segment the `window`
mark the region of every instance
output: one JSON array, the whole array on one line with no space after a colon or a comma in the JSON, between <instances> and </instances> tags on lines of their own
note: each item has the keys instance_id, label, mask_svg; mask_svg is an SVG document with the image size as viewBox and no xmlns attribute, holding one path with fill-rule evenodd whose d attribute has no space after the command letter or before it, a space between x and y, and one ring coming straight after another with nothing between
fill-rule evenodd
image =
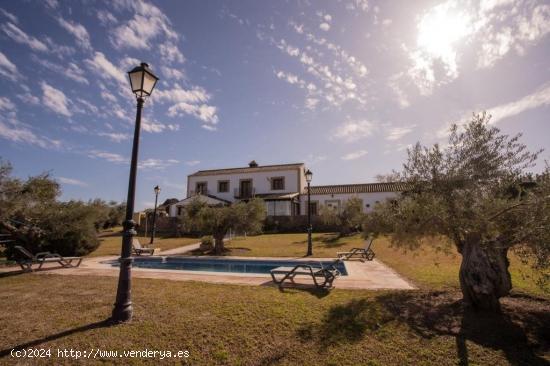
<instances>
[{"instance_id":1,"label":"window","mask_svg":"<svg viewBox=\"0 0 550 366\"><path fill-rule=\"evenodd\" d=\"M271 190L283 190L285 189L284 184L284 177L274 177L272 178L271 179Z\"/></svg>"},{"instance_id":2,"label":"window","mask_svg":"<svg viewBox=\"0 0 550 366\"><path fill-rule=\"evenodd\" d=\"M318 203L313 201L311 202L310 203L310 211L312 216L314 216L318 215ZM307 216L307 211L306 214Z\"/></svg>"},{"instance_id":3,"label":"window","mask_svg":"<svg viewBox=\"0 0 550 366\"><path fill-rule=\"evenodd\" d=\"M229 192L229 181L218 181L218 192L220 193Z\"/></svg>"},{"instance_id":4,"label":"window","mask_svg":"<svg viewBox=\"0 0 550 366\"><path fill-rule=\"evenodd\" d=\"M197 182L196 185L196 194L208 194L207 187L207 182Z\"/></svg>"},{"instance_id":5,"label":"window","mask_svg":"<svg viewBox=\"0 0 550 366\"><path fill-rule=\"evenodd\" d=\"M325 204L327 208L335 211L338 212L340 211L340 200L327 200L326 199Z\"/></svg>"}]
</instances>

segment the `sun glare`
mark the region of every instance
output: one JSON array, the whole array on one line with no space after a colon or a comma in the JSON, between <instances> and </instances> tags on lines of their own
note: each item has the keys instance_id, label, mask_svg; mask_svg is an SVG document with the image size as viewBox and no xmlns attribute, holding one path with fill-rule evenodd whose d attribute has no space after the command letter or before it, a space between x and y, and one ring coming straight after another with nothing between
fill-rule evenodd
<instances>
[{"instance_id":1,"label":"sun glare","mask_svg":"<svg viewBox=\"0 0 550 366\"><path fill-rule=\"evenodd\" d=\"M471 32L471 17L465 12L458 9L455 3L446 3L434 7L423 16L418 25L418 35L417 42L418 46L433 57L439 58L447 64L453 64L456 57L456 44Z\"/></svg>"}]
</instances>

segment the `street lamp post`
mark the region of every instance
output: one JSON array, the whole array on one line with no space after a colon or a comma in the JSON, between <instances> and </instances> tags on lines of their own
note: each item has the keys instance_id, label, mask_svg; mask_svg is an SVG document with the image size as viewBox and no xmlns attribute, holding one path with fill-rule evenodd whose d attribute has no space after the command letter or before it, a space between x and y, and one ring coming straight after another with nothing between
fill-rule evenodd
<instances>
[{"instance_id":1,"label":"street lamp post","mask_svg":"<svg viewBox=\"0 0 550 366\"><path fill-rule=\"evenodd\" d=\"M155 233L156 227L157 205L158 200L158 196L161 190L159 186L158 185L154 187L155 197L155 203L153 217L152 230L151 235L150 244L153 244L154 242Z\"/></svg>"},{"instance_id":2,"label":"street lamp post","mask_svg":"<svg viewBox=\"0 0 550 366\"><path fill-rule=\"evenodd\" d=\"M307 208L308 226L307 230L308 234L308 243L307 256L311 256L313 255L312 250L312 234L311 213L310 188L310 185L312 178L313 173L308 169L305 173L305 175L307 183Z\"/></svg>"},{"instance_id":3,"label":"street lamp post","mask_svg":"<svg viewBox=\"0 0 550 366\"><path fill-rule=\"evenodd\" d=\"M141 114L145 97L150 96L158 80L158 78L151 71L146 63L142 63L130 71L128 73L132 91L136 95L137 107L136 118L132 151L125 220L123 226L122 244L120 262L120 270L117 290L116 301L113 308L111 320L115 322L125 322L131 320L133 312L131 298L131 269L133 260L131 256L133 236L136 236L135 226L136 224L133 220L138 155L141 118Z\"/></svg>"}]
</instances>

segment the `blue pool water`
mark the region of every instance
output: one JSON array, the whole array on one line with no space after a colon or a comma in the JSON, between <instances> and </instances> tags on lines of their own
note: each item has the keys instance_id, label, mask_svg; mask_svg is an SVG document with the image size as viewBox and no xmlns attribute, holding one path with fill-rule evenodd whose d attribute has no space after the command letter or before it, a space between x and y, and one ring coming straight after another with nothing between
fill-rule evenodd
<instances>
[{"instance_id":1,"label":"blue pool water","mask_svg":"<svg viewBox=\"0 0 550 366\"><path fill-rule=\"evenodd\" d=\"M321 262L325 267L331 264L331 261L301 261L279 260L261 260L227 259L208 259L196 258L174 257L143 257L139 258L134 258L133 266L141 268L162 269L196 271L224 272L239 273L269 274L272 269L283 266L288 267L292 267L298 264L308 264L314 266L319 267ZM347 275L346 269L344 263L340 262L335 266L343 275ZM110 262L112 266L119 266L118 260Z\"/></svg>"}]
</instances>

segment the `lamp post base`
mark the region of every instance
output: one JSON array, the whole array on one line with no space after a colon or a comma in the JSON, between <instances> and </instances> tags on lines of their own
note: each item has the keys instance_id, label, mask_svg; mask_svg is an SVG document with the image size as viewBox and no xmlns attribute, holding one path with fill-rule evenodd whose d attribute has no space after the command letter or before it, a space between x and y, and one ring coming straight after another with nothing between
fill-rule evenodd
<instances>
[{"instance_id":1,"label":"lamp post base","mask_svg":"<svg viewBox=\"0 0 550 366\"><path fill-rule=\"evenodd\" d=\"M133 314L133 310L132 303L128 303L130 304L121 304L119 307L117 303L114 309L113 310L111 318L111 322L116 323L122 323L131 321Z\"/></svg>"}]
</instances>

